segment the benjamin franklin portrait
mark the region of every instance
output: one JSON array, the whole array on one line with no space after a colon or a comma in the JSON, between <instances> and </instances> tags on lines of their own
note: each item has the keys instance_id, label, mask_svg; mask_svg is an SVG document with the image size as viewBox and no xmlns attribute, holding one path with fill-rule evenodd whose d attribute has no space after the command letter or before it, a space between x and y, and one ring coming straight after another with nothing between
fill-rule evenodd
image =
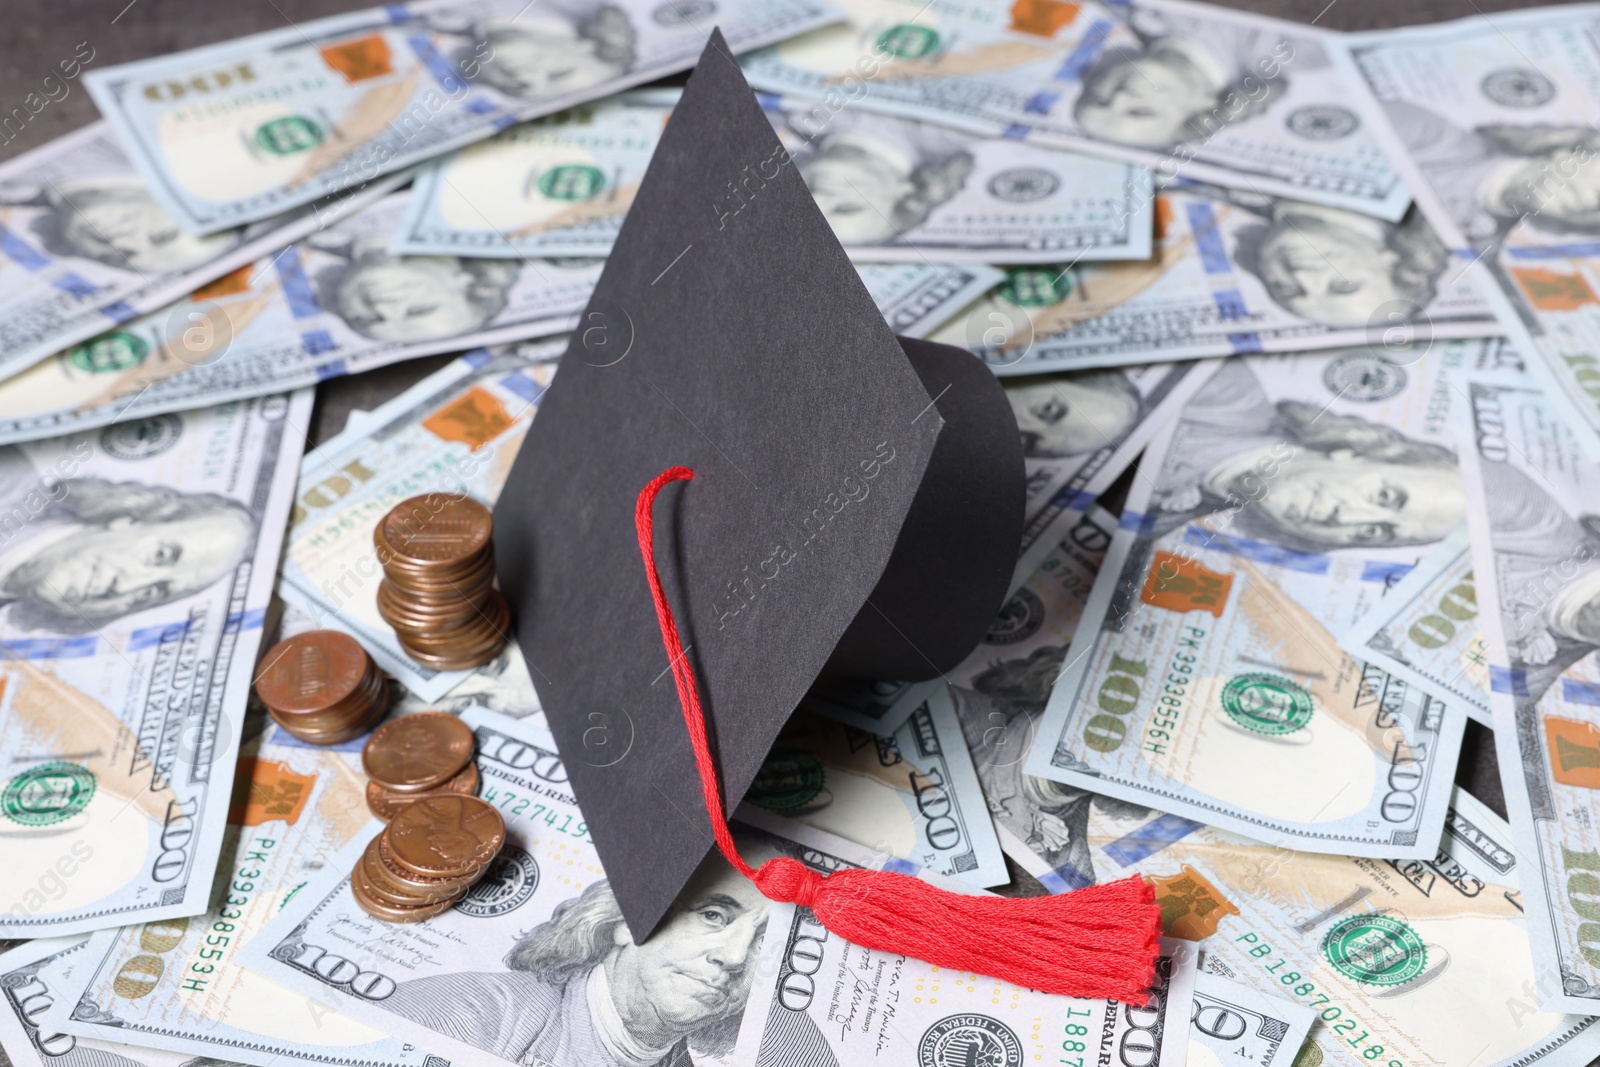
<instances>
[{"instance_id":1,"label":"benjamin franklin portrait","mask_svg":"<svg viewBox=\"0 0 1600 1067\"><path fill-rule=\"evenodd\" d=\"M1229 533L1265 541L1300 553L1318 554L1347 548L1432 545L1465 520L1465 495L1454 451L1440 445L1412 439L1390 427L1353 415L1339 414L1295 400L1270 401L1246 362L1229 360L1184 409L1152 501L1156 536L1223 509L1234 512Z\"/></svg>"},{"instance_id":2,"label":"benjamin franklin portrait","mask_svg":"<svg viewBox=\"0 0 1600 1067\"><path fill-rule=\"evenodd\" d=\"M1124 373L1114 370L1078 372L1062 375L1002 379L1002 385L1017 422L1025 457L1032 459L1061 459L1118 445L1138 423L1142 402L1139 392Z\"/></svg>"},{"instance_id":3,"label":"benjamin franklin portrait","mask_svg":"<svg viewBox=\"0 0 1600 1067\"><path fill-rule=\"evenodd\" d=\"M1590 236L1600 233L1600 131L1585 126L1485 124L1466 129L1425 108L1401 102L1384 105L1392 124L1452 221L1475 247L1485 247L1522 221L1535 230L1555 235Z\"/></svg>"},{"instance_id":4,"label":"benjamin franklin portrait","mask_svg":"<svg viewBox=\"0 0 1600 1067\"><path fill-rule=\"evenodd\" d=\"M84 634L121 617L188 597L232 573L255 542L255 521L245 507L214 494L184 492L164 486L86 478L44 482L19 449L0 448L0 608L4 609L4 629Z\"/></svg>"},{"instance_id":5,"label":"benjamin franklin portrait","mask_svg":"<svg viewBox=\"0 0 1600 1067\"><path fill-rule=\"evenodd\" d=\"M564 1067L692 1067L691 1054L716 1057L731 1052L751 988L770 906L754 885L714 855L700 867L658 930L641 945L633 942L608 882L600 879L557 907L550 919L525 932L504 954L501 970L440 975L403 981L382 1006L436 1031L515 1063ZM746 858L756 865L763 859L744 847Z\"/></svg>"},{"instance_id":6,"label":"benjamin franklin portrait","mask_svg":"<svg viewBox=\"0 0 1600 1067\"><path fill-rule=\"evenodd\" d=\"M1396 314L1408 320L1417 317L1436 296L1438 282L1449 261L1448 251L1415 206L1396 224L1340 209L1273 198L1260 221L1239 229L1232 252L1235 263L1260 279L1269 297L1286 311L1313 322L1335 327L1386 326Z\"/></svg>"},{"instance_id":7,"label":"benjamin franklin portrait","mask_svg":"<svg viewBox=\"0 0 1600 1067\"><path fill-rule=\"evenodd\" d=\"M187 270L208 262L237 245L242 238L240 231L226 231L205 236L190 235L157 203L143 183L133 176L106 175L48 183L26 202L45 209L31 223L32 234L46 251L56 256L88 258L114 268L152 275ZM2 198L15 204L14 195Z\"/></svg>"},{"instance_id":8,"label":"benjamin franklin portrait","mask_svg":"<svg viewBox=\"0 0 1600 1067\"><path fill-rule=\"evenodd\" d=\"M1513 667L1522 671L1525 694L1518 699L1538 700L1567 669L1600 649L1600 513L1569 514L1547 490L1510 463L1480 463L1493 545L1500 612ZM1590 507L1600 507L1600 501L1589 501Z\"/></svg>"},{"instance_id":9,"label":"benjamin franklin portrait","mask_svg":"<svg viewBox=\"0 0 1600 1067\"><path fill-rule=\"evenodd\" d=\"M1082 91L1074 104L1074 118L1090 134L1116 143L1151 149L1171 148L1183 142L1210 136L1221 126L1258 116L1286 91L1289 71L1314 60L1304 41L1296 41L1295 62L1282 67L1270 62L1282 34L1239 26L1216 18L1197 17L1131 4L1121 9L1139 44L1132 47L1107 45L1081 74ZM1263 77L1264 61L1276 76Z\"/></svg>"},{"instance_id":10,"label":"benjamin franklin portrait","mask_svg":"<svg viewBox=\"0 0 1600 1067\"><path fill-rule=\"evenodd\" d=\"M634 67L637 33L625 9L611 4L559 2L542 4L513 21L488 23L476 28L473 44L462 52L463 57L482 57L477 80L513 98L529 101L568 95L625 75Z\"/></svg>"},{"instance_id":11,"label":"benjamin franklin portrait","mask_svg":"<svg viewBox=\"0 0 1600 1067\"><path fill-rule=\"evenodd\" d=\"M793 153L796 166L840 242L846 245L885 245L905 240L907 234L926 221L932 211L960 191L975 164L964 137L923 124L875 116L858 118L840 115Z\"/></svg>"},{"instance_id":12,"label":"benjamin franklin portrait","mask_svg":"<svg viewBox=\"0 0 1600 1067\"><path fill-rule=\"evenodd\" d=\"M515 261L458 258L453 256L394 256L376 238L360 238L341 251L345 263L320 271L315 280L321 305L340 316L353 330L372 339L402 343L416 343L467 335L485 329L506 307L510 290L521 270Z\"/></svg>"}]
</instances>

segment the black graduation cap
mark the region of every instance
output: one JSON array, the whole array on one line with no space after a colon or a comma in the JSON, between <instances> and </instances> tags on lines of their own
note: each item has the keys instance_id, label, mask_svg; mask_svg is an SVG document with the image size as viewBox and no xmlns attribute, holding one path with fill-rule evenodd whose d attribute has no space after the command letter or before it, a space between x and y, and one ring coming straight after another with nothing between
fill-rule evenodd
<instances>
[{"instance_id":1,"label":"black graduation cap","mask_svg":"<svg viewBox=\"0 0 1600 1067\"><path fill-rule=\"evenodd\" d=\"M698 679L726 797L743 796L787 717L819 676L929 679L953 667L978 643L1003 602L1021 535L1024 475L1014 417L992 373L963 349L893 336L763 114L720 32L714 32L661 139L600 279L494 510L499 578L516 611L518 636L577 796L629 928L639 940L652 932L713 841L633 524L636 499L644 485L670 465L691 467L696 479L667 487L656 507L655 551L664 586Z\"/></svg>"}]
</instances>

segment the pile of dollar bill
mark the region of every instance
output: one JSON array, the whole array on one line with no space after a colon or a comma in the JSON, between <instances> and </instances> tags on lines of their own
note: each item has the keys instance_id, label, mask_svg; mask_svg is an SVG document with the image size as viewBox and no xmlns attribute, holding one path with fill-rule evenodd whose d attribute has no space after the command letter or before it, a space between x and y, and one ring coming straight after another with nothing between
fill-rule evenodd
<instances>
[{"instance_id":1,"label":"pile of dollar bill","mask_svg":"<svg viewBox=\"0 0 1600 1067\"><path fill-rule=\"evenodd\" d=\"M1181 0L412 0L80 75L104 120L0 165L0 938L0 1045L13 1067L858 1065L1110 1067L1583 1067L1600 1054L1600 11L1557 7L1370 34L1342 34ZM717 857L707 860L653 938L630 938L515 642L483 666L415 654L381 608L373 529L401 500L436 493L492 506L595 283L690 66L719 25L779 138L893 330L966 348L1002 379L1027 457L1027 517L1009 598L979 647L947 677L819 685L796 712L734 816L744 858L897 870L966 892L1060 893L1138 873L1153 887L1166 935L1148 1007L1056 997L843 942L803 907L769 902ZM252 688L263 646L329 628L354 637L392 689L389 715L448 712L473 735L445 770L504 820L503 836L448 911L402 926L371 915L372 882L351 883L380 834L359 735L320 745L281 727ZM440 352L459 357L313 447L308 436L318 382ZM1453 784L1467 732L1493 741L1503 814Z\"/></svg>"}]
</instances>

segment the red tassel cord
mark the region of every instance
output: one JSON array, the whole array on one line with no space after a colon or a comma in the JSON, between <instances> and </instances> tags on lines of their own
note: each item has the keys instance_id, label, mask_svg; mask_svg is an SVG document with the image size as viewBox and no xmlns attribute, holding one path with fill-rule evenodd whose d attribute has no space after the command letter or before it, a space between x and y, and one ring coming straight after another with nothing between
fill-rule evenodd
<instances>
[{"instance_id":1,"label":"red tassel cord","mask_svg":"<svg viewBox=\"0 0 1600 1067\"><path fill-rule=\"evenodd\" d=\"M1056 896L1017 899L952 893L905 874L852 868L824 876L789 858L773 858L754 870L738 855L726 817L693 670L685 655L671 607L662 589L654 554L652 508L659 491L669 482L693 480L693 470L675 465L653 479L639 494L635 519L641 553L701 782L705 805L718 849L730 865L752 880L767 898L810 908L824 927L848 941L872 949L913 957L954 971L980 974L1044 992L1087 999L1109 998L1144 1007L1153 981L1160 926L1152 889L1137 876Z\"/></svg>"}]
</instances>

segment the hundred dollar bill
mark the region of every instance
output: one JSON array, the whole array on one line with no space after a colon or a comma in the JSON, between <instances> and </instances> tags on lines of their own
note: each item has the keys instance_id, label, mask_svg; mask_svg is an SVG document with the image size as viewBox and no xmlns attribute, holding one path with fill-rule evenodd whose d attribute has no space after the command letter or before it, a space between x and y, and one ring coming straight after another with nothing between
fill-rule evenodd
<instances>
[{"instance_id":1,"label":"hundred dollar bill","mask_svg":"<svg viewBox=\"0 0 1600 1067\"><path fill-rule=\"evenodd\" d=\"M1462 708L1469 716L1486 726L1492 726L1489 702L1489 658L1477 618L1479 610L1467 532L1465 526L1439 543L1411 572L1402 577L1339 641L1348 653Z\"/></svg>"},{"instance_id":2,"label":"hundred dollar bill","mask_svg":"<svg viewBox=\"0 0 1600 1067\"><path fill-rule=\"evenodd\" d=\"M332 197L256 223L201 237L188 234L157 202L122 150L108 124L98 122L0 165L0 378L8 377L59 351L142 314L155 311L204 284L366 205L405 181L405 175L395 175L344 196Z\"/></svg>"},{"instance_id":3,"label":"hundred dollar bill","mask_svg":"<svg viewBox=\"0 0 1600 1067\"><path fill-rule=\"evenodd\" d=\"M1186 1067L1218 1067L1250 1064L1259 1067L1288 1067L1298 1061L1297 1057L1318 1014L1306 1005L1283 999L1280 995L1264 995L1250 986L1205 971L1203 963L1195 978L1194 997Z\"/></svg>"},{"instance_id":4,"label":"hundred dollar bill","mask_svg":"<svg viewBox=\"0 0 1600 1067\"><path fill-rule=\"evenodd\" d=\"M394 257L384 250L409 196L401 192L200 289L185 299L73 347L0 384L0 442L36 438L300 386L417 356L562 332L586 302L603 264L597 261L488 261L441 257Z\"/></svg>"},{"instance_id":5,"label":"hundred dollar bill","mask_svg":"<svg viewBox=\"0 0 1600 1067\"><path fill-rule=\"evenodd\" d=\"M1015 590L1031 577L1062 537L1083 524L1085 511L1127 468L1155 434L1185 404L1207 377L1196 364L1180 363L1009 379L1002 382L1021 435L1027 480L1023 539L1011 585ZM802 707L869 732L892 733L934 690L939 682L848 681L818 682L803 700Z\"/></svg>"},{"instance_id":6,"label":"hundred dollar bill","mask_svg":"<svg viewBox=\"0 0 1600 1067\"><path fill-rule=\"evenodd\" d=\"M815 99L824 118L848 109L879 111L1147 164L1164 179L1182 175L1238 188L1337 206L1392 220L1403 215L1410 195L1348 99L1348 91L1329 61L1327 33L1312 27L1178 0L1139 0L1107 4L929 5L917 0L863 0L849 5L849 23L815 31L745 57L746 76L758 88Z\"/></svg>"},{"instance_id":7,"label":"hundred dollar bill","mask_svg":"<svg viewBox=\"0 0 1600 1067\"><path fill-rule=\"evenodd\" d=\"M397 194L366 211L199 290L185 300L69 349L0 384L0 442L36 439L140 417L297 387L414 357L560 333L574 327L604 267L602 260L495 260L391 256L385 248L409 194ZM1002 274L978 265L861 265L858 272L896 332L920 335L992 286Z\"/></svg>"},{"instance_id":8,"label":"hundred dollar bill","mask_svg":"<svg viewBox=\"0 0 1600 1067\"><path fill-rule=\"evenodd\" d=\"M1289 848L1386 858L1430 856L1437 843L1466 719L1463 711L1345 654L1335 640L1381 593L1387 583L1463 522L1466 505L1449 412L1455 377L1498 356L1498 343L1458 342L1386 354L1369 348L1315 355L1237 358L1223 363L1148 449L1024 769L1032 774L1152 806Z\"/></svg>"},{"instance_id":9,"label":"hundred dollar bill","mask_svg":"<svg viewBox=\"0 0 1600 1067\"><path fill-rule=\"evenodd\" d=\"M924 123L861 112L823 118L810 102L763 95L762 106L833 230L852 258L869 262L1051 262L1063 259L1147 259L1154 220L1152 177L1145 167L1043 148L1012 140L978 137ZM427 167L419 174L409 212L391 247L397 253L514 257L603 256L608 254L675 101L671 92L612 99L513 128ZM725 189L708 198L707 207L719 216L736 214L743 201Z\"/></svg>"},{"instance_id":10,"label":"hundred dollar bill","mask_svg":"<svg viewBox=\"0 0 1600 1067\"><path fill-rule=\"evenodd\" d=\"M970 349L1002 375L1258 352L1302 351L1371 343L1499 335L1502 331L1489 305L1451 263L1447 249L1416 210L1392 223L1344 210L1192 183L1164 190L1158 197L1156 255L1144 262L1039 265L1008 268L1006 282L936 333L933 339Z\"/></svg>"},{"instance_id":11,"label":"hundred dollar bill","mask_svg":"<svg viewBox=\"0 0 1600 1067\"><path fill-rule=\"evenodd\" d=\"M1087 794L1075 831L1085 837L1099 881L1139 874L1153 884L1167 934L1200 943L1205 969L1271 997L1291 999L1316 1013L1309 1040L1293 1063L1326 1067L1583 1067L1600 1053L1600 1027L1594 1018L1541 1011L1535 996L1529 927L1540 920L1517 890L1517 868L1525 859L1506 823L1469 795L1456 790L1437 852L1425 859L1380 861L1323 855L1263 844L1103 796Z\"/></svg>"},{"instance_id":12,"label":"hundred dollar bill","mask_svg":"<svg viewBox=\"0 0 1600 1067\"><path fill-rule=\"evenodd\" d=\"M1069 830L1085 793L1022 770L1055 680L1063 668L1069 647L1106 552L1117 529L1117 518L1098 507L1090 509L1055 545L1032 576L1010 597L979 647L949 675L949 691L1004 852L1054 893L1092 884L1092 870L1081 835Z\"/></svg>"},{"instance_id":13,"label":"hundred dollar bill","mask_svg":"<svg viewBox=\"0 0 1600 1067\"><path fill-rule=\"evenodd\" d=\"M376 591L383 574L373 550L371 531L386 512L402 500L427 491L462 492L492 506L566 342L558 340L471 352L370 414L359 433L346 434L314 451L303 468L279 592L283 599L322 626L341 629L357 637L384 669L422 701L435 701L459 686L479 687L494 665L472 672L435 670L410 660L376 609ZM996 273L985 267L863 265L859 271L890 325L900 333L918 336L959 305L964 296L987 285Z\"/></svg>"},{"instance_id":14,"label":"hundred dollar bill","mask_svg":"<svg viewBox=\"0 0 1600 1067\"><path fill-rule=\"evenodd\" d=\"M74 963L82 958L83 938L48 938L25 943L0 956L0 1046L0 1061L11 1067L200 1067L188 1056L114 1042L80 1038L60 1032L43 1020L46 1014L63 998L65 985L69 985Z\"/></svg>"},{"instance_id":15,"label":"hundred dollar bill","mask_svg":"<svg viewBox=\"0 0 1600 1067\"><path fill-rule=\"evenodd\" d=\"M273 920L285 903L325 872L333 858L354 841L371 837L372 817L365 800L366 777L359 758L364 738L334 746L307 745L267 720L264 733L245 747L240 767L241 788L229 816L220 886L204 915L97 932L81 952L49 1023L79 1037L125 1042L216 1059L274 1067L280 1064L319 1064L328 1067L418 1067L437 1060L404 1041L354 1019L326 998L307 998L241 965L240 950ZM489 732L509 721L479 707L469 707L461 716L480 738L503 736ZM489 873L483 894L515 874L514 861Z\"/></svg>"},{"instance_id":16,"label":"hundred dollar bill","mask_svg":"<svg viewBox=\"0 0 1600 1067\"><path fill-rule=\"evenodd\" d=\"M476 724L480 796L500 810L506 822L506 844L488 880L452 909L427 921L401 927L369 918L352 899L347 874L377 825L360 835L250 940L241 957L245 965L307 999L458 1062L594 1067L715 1060L731 1052L756 969L771 905L750 882L715 855L703 864L661 926L643 945L633 944L548 734L486 712ZM883 861L846 841L819 849L736 826L742 856L754 864L784 854L823 870Z\"/></svg>"},{"instance_id":17,"label":"hundred dollar bill","mask_svg":"<svg viewBox=\"0 0 1600 1067\"><path fill-rule=\"evenodd\" d=\"M244 712L311 408L309 391L115 426L102 432L0 450L0 749L8 758L0 773L0 936L43 937L193 915L205 910L221 845Z\"/></svg>"},{"instance_id":18,"label":"hundred dollar bill","mask_svg":"<svg viewBox=\"0 0 1600 1067\"><path fill-rule=\"evenodd\" d=\"M1600 458L1600 250L1594 239L1600 181L1594 161L1600 145L1600 8L1586 5L1553 7L1368 34L1346 35L1334 50L1348 74L1353 101L1364 110L1436 230L1481 280L1515 345L1524 350L1547 398L1576 429L1591 457Z\"/></svg>"},{"instance_id":19,"label":"hundred dollar bill","mask_svg":"<svg viewBox=\"0 0 1600 1067\"><path fill-rule=\"evenodd\" d=\"M809 909L785 904L771 906L770 928L739 1038L736 1062L746 1065L805 1064L809 1067L854 1067L865 1064L1014 1065L1041 1061L1068 1067L1118 1063L1148 1067L1182 1067L1185 1061L1196 952L1190 945L1163 939L1156 963L1157 982L1146 1007L1044 994L988 978L935 967L915 959L858 946L827 930Z\"/></svg>"},{"instance_id":20,"label":"hundred dollar bill","mask_svg":"<svg viewBox=\"0 0 1600 1067\"><path fill-rule=\"evenodd\" d=\"M563 0L531 9L524 0L413 0L302 23L218 44L89 72L83 80L94 101L116 130L135 165L167 210L195 233L208 233L260 219L488 137L506 126L613 93L693 65L715 25L737 53L834 21L838 13L820 0L718 0L716 4L667 0Z\"/></svg>"},{"instance_id":21,"label":"hundred dollar bill","mask_svg":"<svg viewBox=\"0 0 1600 1067\"><path fill-rule=\"evenodd\" d=\"M1463 411L1467 443L1464 457L1473 558L1489 660L1496 749L1508 810L1522 853L1521 884L1529 904L1530 930L1542 1006L1600 1016L1600 827L1595 823L1600 793L1600 577L1600 465L1582 455L1575 435L1540 390L1469 380Z\"/></svg>"},{"instance_id":22,"label":"hundred dollar bill","mask_svg":"<svg viewBox=\"0 0 1600 1067\"><path fill-rule=\"evenodd\" d=\"M739 818L782 834L797 821L982 889L1011 881L949 694L940 687L891 735L874 735L813 714L797 713L783 729L746 796Z\"/></svg>"}]
</instances>

